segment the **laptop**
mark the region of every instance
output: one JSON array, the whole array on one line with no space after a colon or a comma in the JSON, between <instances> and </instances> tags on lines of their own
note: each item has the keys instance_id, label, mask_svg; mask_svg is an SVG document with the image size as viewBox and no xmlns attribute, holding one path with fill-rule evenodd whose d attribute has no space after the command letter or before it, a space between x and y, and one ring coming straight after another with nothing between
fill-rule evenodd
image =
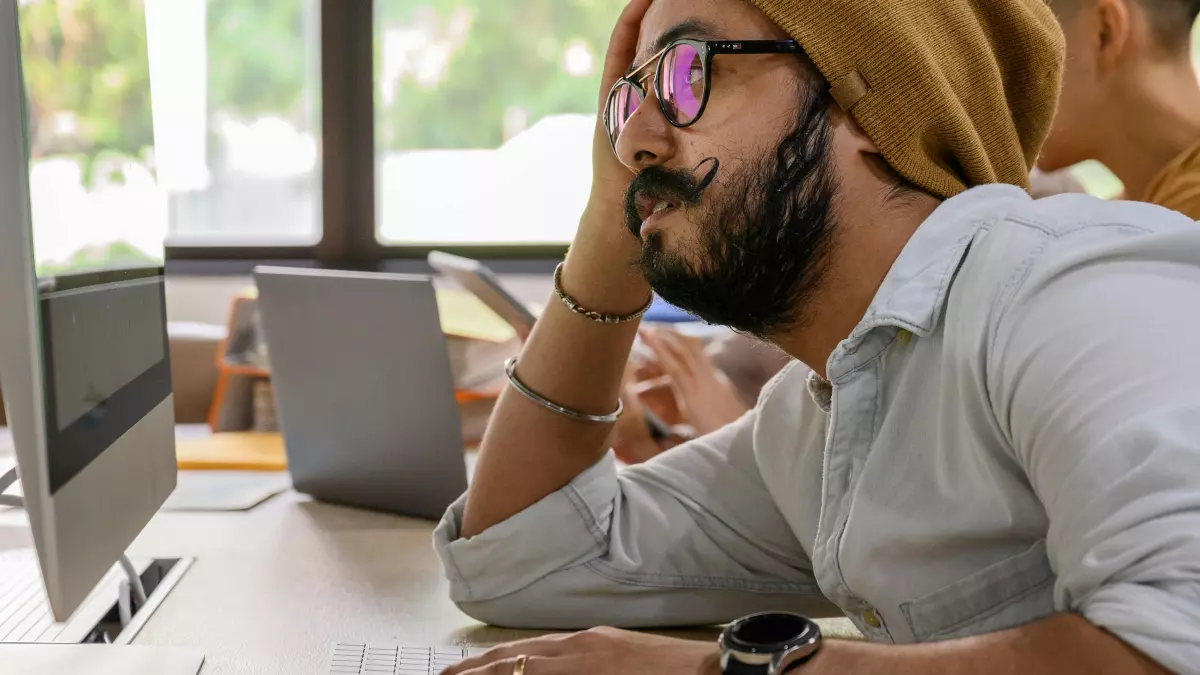
<instances>
[{"instance_id":1,"label":"laptop","mask_svg":"<svg viewBox=\"0 0 1200 675\"><path fill-rule=\"evenodd\" d=\"M450 364L431 279L423 276L269 267L257 267L254 272L261 321L289 469L295 489L325 502L435 520L468 488L463 441Z\"/></svg>"}]
</instances>

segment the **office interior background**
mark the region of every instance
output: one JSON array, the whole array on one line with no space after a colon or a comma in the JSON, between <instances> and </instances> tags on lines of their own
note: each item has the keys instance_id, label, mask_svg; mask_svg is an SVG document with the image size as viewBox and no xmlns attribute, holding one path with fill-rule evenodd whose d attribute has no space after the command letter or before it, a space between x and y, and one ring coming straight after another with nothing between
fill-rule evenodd
<instances>
[{"instance_id":1,"label":"office interior background","mask_svg":"<svg viewBox=\"0 0 1200 675\"><path fill-rule=\"evenodd\" d=\"M269 259L358 267L422 257L431 247L458 248L489 259L534 260L559 256L571 238L589 188L591 135L597 107L597 85L606 39L624 0L144 0L145 10L126 0L21 0L26 76L31 102L32 192L38 264L45 273L114 260L167 261L177 280L249 269L228 261ZM1090 191L1114 195L1121 187L1099 165L1077 168Z\"/></svg>"},{"instance_id":2,"label":"office interior background","mask_svg":"<svg viewBox=\"0 0 1200 675\"><path fill-rule=\"evenodd\" d=\"M263 263L348 269L429 272L425 256L435 248L485 260L528 302L547 298L549 276L571 241L588 195L600 69L611 27L627 0L19 0L24 73L29 101L30 177L35 259L42 276L112 265L165 264L177 417L182 424L208 423L217 373L214 352L231 318L231 301L252 286L250 270ZM1120 182L1100 164L1086 163L1071 169L1090 193L1109 198L1123 191ZM1200 24L1193 32L1193 51L1200 71Z\"/></svg>"},{"instance_id":3,"label":"office interior background","mask_svg":"<svg viewBox=\"0 0 1200 675\"><path fill-rule=\"evenodd\" d=\"M501 272L548 273L572 237L589 189L591 136L596 113L599 72L610 28L625 1L621 0L144 0L144 8L125 0L20 0L32 145L31 188L37 263L44 274L117 261L167 261L169 318L177 322L225 323L230 297L247 286L249 269L262 260L343 268L424 271L423 256L434 247L486 259ZM1100 165L1085 164L1074 170L1089 191L1105 197L1120 193L1120 183ZM1200 56L1200 28L1193 37Z\"/></svg>"}]
</instances>

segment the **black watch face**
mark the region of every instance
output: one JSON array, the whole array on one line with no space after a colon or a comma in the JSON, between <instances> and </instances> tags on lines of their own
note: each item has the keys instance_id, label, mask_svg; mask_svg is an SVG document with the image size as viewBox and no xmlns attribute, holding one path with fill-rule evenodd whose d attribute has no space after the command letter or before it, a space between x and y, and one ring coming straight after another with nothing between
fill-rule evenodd
<instances>
[{"instance_id":1,"label":"black watch face","mask_svg":"<svg viewBox=\"0 0 1200 675\"><path fill-rule=\"evenodd\" d=\"M764 649L772 651L807 635L814 627L811 621L799 615L780 613L771 613L752 616L734 624L730 629L731 646L741 649Z\"/></svg>"},{"instance_id":2,"label":"black watch face","mask_svg":"<svg viewBox=\"0 0 1200 675\"><path fill-rule=\"evenodd\" d=\"M819 627L812 621L799 614L775 612L747 616L729 625L721 635L722 659L722 670L728 675L767 675L784 672L809 660L819 648L821 639Z\"/></svg>"}]
</instances>

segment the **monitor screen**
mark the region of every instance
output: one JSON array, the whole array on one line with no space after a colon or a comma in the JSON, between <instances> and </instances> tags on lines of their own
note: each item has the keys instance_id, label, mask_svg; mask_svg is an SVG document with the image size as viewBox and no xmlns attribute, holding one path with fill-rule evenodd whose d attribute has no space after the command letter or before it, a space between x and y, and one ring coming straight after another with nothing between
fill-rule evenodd
<instances>
[{"instance_id":1,"label":"monitor screen","mask_svg":"<svg viewBox=\"0 0 1200 675\"><path fill-rule=\"evenodd\" d=\"M38 277L43 380L50 493L58 491L171 394L167 341L162 262L168 202L155 181L149 73L144 0L22 0L18 12L26 101L34 262Z\"/></svg>"},{"instance_id":2,"label":"monitor screen","mask_svg":"<svg viewBox=\"0 0 1200 675\"><path fill-rule=\"evenodd\" d=\"M81 273L39 280L47 448L50 492L54 494L172 393L165 320L162 268L145 268Z\"/></svg>"}]
</instances>

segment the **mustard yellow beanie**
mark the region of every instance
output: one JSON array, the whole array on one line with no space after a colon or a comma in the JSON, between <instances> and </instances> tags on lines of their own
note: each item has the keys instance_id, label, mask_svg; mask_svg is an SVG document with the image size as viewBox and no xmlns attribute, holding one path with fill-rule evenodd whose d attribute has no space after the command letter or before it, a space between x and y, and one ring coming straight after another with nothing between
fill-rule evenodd
<instances>
[{"instance_id":1,"label":"mustard yellow beanie","mask_svg":"<svg viewBox=\"0 0 1200 675\"><path fill-rule=\"evenodd\" d=\"M898 173L933 194L947 198L975 185L1000 182L1028 188L1030 173L1056 112L1064 54L1064 39L1056 19L1043 0L749 0L797 41L829 82L834 99L858 122Z\"/></svg>"}]
</instances>

